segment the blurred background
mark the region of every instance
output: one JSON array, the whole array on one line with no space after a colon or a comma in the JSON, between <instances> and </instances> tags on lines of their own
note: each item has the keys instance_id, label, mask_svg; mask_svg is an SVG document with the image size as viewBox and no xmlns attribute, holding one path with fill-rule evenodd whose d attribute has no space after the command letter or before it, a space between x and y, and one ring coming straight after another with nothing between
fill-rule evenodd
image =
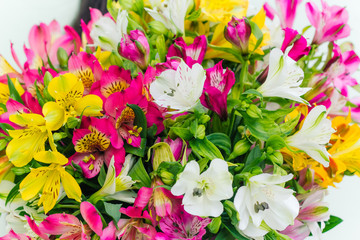
<instances>
[{"instance_id":1,"label":"blurred background","mask_svg":"<svg viewBox=\"0 0 360 240\"><path fill-rule=\"evenodd\" d=\"M0 0L0 53L15 67L10 51L10 42L14 43L14 48L21 62L25 61L25 56L22 49L24 44L28 44L27 40L29 30L33 25L43 22L48 24L55 19L59 22L61 26L68 25L79 27L79 16L82 11L87 11L89 5L95 7L103 8L107 1L81 0L20 0L14 1ZM360 208L357 207L360 202L360 178L355 176L353 177L345 177L343 181L336 188L330 187L326 199L329 204L331 214L339 217L344 220L339 226L324 234L324 239L329 240L337 240L342 238L348 240L358 240L360 235ZM345 6L349 13L349 24L352 29L351 36L338 42L351 41L355 46L356 53L360 54L360 2L355 0L326 0L327 4ZM299 9L294 26L300 33L302 28L310 24L306 16L304 6L307 1L304 0ZM4 230L4 220L0 218L0 236L7 234ZM311 41L312 32L309 30L305 36ZM321 5L320 0L312 0L319 6ZM360 75L358 71L355 76L360 82ZM269 3L274 6L274 0L270 0Z\"/></svg>"}]
</instances>

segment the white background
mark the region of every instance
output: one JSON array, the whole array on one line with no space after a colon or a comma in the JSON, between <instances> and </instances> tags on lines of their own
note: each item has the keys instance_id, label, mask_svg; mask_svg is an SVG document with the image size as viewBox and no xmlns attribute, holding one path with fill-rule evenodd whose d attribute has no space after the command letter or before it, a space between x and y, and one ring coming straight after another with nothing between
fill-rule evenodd
<instances>
[{"instance_id":1,"label":"white background","mask_svg":"<svg viewBox=\"0 0 360 240\"><path fill-rule=\"evenodd\" d=\"M24 59L22 48L23 44L27 43L27 39L28 33L32 25L42 22L48 23L55 18L62 25L71 24L79 10L80 0L18 0L14 1L4 0L0 0L0 53L12 64L14 63L10 54L10 41L14 43L14 47L19 56L21 63ZM331 187L329 189L329 194L326 199L330 206L331 214L341 217L345 221L336 228L325 234L323 239L328 240L336 240L341 239L352 240L356 240L360 239L360 209L359 205L360 201L360 178L356 177L345 177L342 183L338 184L336 189ZM352 41L360 55L360 3L356 0L344 0L340 1L332 0L325 0L329 4L345 5L349 13L349 24L352 30L351 35L347 40ZM304 0L298 12L298 15L294 25L297 30L301 31L303 27L309 25L304 9L305 0ZM0 236L5 233L1 230L4 224L0 222ZM320 0L313 1L320 6ZM360 74L356 73L357 79L360 79ZM274 0L269 0L272 4Z\"/></svg>"}]
</instances>

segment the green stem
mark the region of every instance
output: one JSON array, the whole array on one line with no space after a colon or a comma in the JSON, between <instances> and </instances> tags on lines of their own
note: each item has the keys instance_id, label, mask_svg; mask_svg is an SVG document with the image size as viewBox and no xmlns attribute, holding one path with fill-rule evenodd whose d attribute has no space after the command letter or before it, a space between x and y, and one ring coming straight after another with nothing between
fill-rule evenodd
<instances>
[{"instance_id":1,"label":"green stem","mask_svg":"<svg viewBox=\"0 0 360 240\"><path fill-rule=\"evenodd\" d=\"M77 205L69 205L61 204L57 204L54 208L54 209L57 208L63 208L74 209L78 209L81 208Z\"/></svg>"}]
</instances>

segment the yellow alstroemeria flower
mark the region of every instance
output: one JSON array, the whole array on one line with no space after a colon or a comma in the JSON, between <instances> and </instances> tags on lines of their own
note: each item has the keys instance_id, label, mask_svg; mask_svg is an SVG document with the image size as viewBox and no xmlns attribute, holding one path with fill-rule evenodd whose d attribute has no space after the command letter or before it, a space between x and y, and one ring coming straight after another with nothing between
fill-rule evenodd
<instances>
[{"instance_id":1,"label":"yellow alstroemeria flower","mask_svg":"<svg viewBox=\"0 0 360 240\"><path fill-rule=\"evenodd\" d=\"M45 142L49 139L50 146L54 151L56 150L51 131L57 131L62 125L65 113L63 109L53 102L48 102L43 107L43 113L44 117L38 114L28 113L20 113L14 114L9 117L10 121L22 127L23 129L9 130L9 135L13 138L9 143L6 149L6 154L9 159L16 167L20 167L24 166L30 162L36 153L45 150Z\"/></svg>"},{"instance_id":2,"label":"yellow alstroemeria flower","mask_svg":"<svg viewBox=\"0 0 360 240\"><path fill-rule=\"evenodd\" d=\"M195 0L196 9L201 8L201 15L199 18L200 21L208 21L216 23L221 23L226 24L230 21L232 16L236 16L236 17L240 18L246 15L247 9L249 4L248 0L221 0L223 1L215 0Z\"/></svg>"},{"instance_id":3,"label":"yellow alstroemeria flower","mask_svg":"<svg viewBox=\"0 0 360 240\"><path fill-rule=\"evenodd\" d=\"M270 38L269 32L266 32L265 25L265 19L266 15L264 9L262 8L257 15L256 15L250 20L252 21L257 24L257 25L263 32L263 40L261 44L254 50L257 40L253 33L250 35L249 44L249 52L251 52L263 55L264 53L261 47L265 46ZM219 47L228 48L232 48L231 43L226 40L224 36L224 29L227 23L221 23L216 26L210 45ZM239 62L239 60L235 58L232 54L217 50L208 47L205 57L205 59L220 58L236 62Z\"/></svg>"},{"instance_id":4,"label":"yellow alstroemeria flower","mask_svg":"<svg viewBox=\"0 0 360 240\"><path fill-rule=\"evenodd\" d=\"M73 74L68 73L52 79L48 86L48 90L49 94L53 97L58 105L65 111L65 115L64 122L66 122L69 117L74 117L79 116L82 114L85 116L102 116L102 107L103 103L101 98L95 95L90 94L83 97L84 87L82 81Z\"/></svg>"},{"instance_id":5,"label":"yellow alstroemeria flower","mask_svg":"<svg viewBox=\"0 0 360 240\"><path fill-rule=\"evenodd\" d=\"M39 207L43 203L44 211L45 213L49 212L55 205L57 200L59 196L60 188L60 184L62 183L63 188L68 197L77 201L81 203L81 189L76 181L61 165L53 162L50 166L33 169L31 171L23 180L20 184L20 193L24 201L27 201L37 196L41 191L41 195L38 203ZM50 154L42 153L44 157L45 156Z\"/></svg>"}]
</instances>

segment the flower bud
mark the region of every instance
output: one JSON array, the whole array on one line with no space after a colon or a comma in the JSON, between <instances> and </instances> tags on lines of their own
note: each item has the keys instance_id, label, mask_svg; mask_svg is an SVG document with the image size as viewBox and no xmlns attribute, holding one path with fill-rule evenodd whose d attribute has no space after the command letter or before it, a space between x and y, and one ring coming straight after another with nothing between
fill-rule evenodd
<instances>
[{"instance_id":1,"label":"flower bud","mask_svg":"<svg viewBox=\"0 0 360 240\"><path fill-rule=\"evenodd\" d=\"M175 182L175 178L174 174L173 174L165 169L164 168L160 168L158 172L157 173L157 174L161 179L164 184L171 186Z\"/></svg>"},{"instance_id":2,"label":"flower bud","mask_svg":"<svg viewBox=\"0 0 360 240\"><path fill-rule=\"evenodd\" d=\"M239 49L242 53L247 54L249 50L248 48L249 46L249 39L252 31L251 30L251 26L249 22L246 18L240 19L237 18L233 16L231 20L225 28L225 32L224 33L225 37L234 47Z\"/></svg>"},{"instance_id":3,"label":"flower bud","mask_svg":"<svg viewBox=\"0 0 360 240\"><path fill-rule=\"evenodd\" d=\"M141 69L145 70L147 67L149 63L150 57L150 47L147 39L144 33L139 30L132 30L129 35L124 35L124 36L118 48L119 54L125 58L126 58L136 63Z\"/></svg>"},{"instance_id":4,"label":"flower bud","mask_svg":"<svg viewBox=\"0 0 360 240\"><path fill-rule=\"evenodd\" d=\"M152 164L153 162L153 167L154 171L156 171L161 163L164 162L176 162L176 161L169 145L170 144L168 144L164 142L154 144L150 149L148 155L150 155L150 151L152 148L153 152L153 159Z\"/></svg>"},{"instance_id":5,"label":"flower bud","mask_svg":"<svg viewBox=\"0 0 360 240\"><path fill-rule=\"evenodd\" d=\"M57 52L57 56L59 63L60 67L63 68L67 68L68 64L68 61L69 57L65 49L61 47L59 47Z\"/></svg>"},{"instance_id":6,"label":"flower bud","mask_svg":"<svg viewBox=\"0 0 360 240\"><path fill-rule=\"evenodd\" d=\"M233 159L238 156L245 154L250 148L251 147L251 143L246 139L241 139L243 140L239 140L235 145L232 153L230 154L229 159Z\"/></svg>"},{"instance_id":7,"label":"flower bud","mask_svg":"<svg viewBox=\"0 0 360 240\"><path fill-rule=\"evenodd\" d=\"M153 32L155 34L162 35L160 34L166 35L169 31L162 22L157 21L153 21L149 23L149 27L152 33Z\"/></svg>"},{"instance_id":8,"label":"flower bud","mask_svg":"<svg viewBox=\"0 0 360 240\"><path fill-rule=\"evenodd\" d=\"M281 153L276 151L277 152L274 152L268 155L268 158L274 163L279 164L277 165L282 165L283 163L283 155Z\"/></svg>"},{"instance_id":9,"label":"flower bud","mask_svg":"<svg viewBox=\"0 0 360 240\"><path fill-rule=\"evenodd\" d=\"M247 108L246 112L250 117L255 118L262 118L262 114L261 110L255 105L253 104L251 105L250 105L248 109Z\"/></svg>"}]
</instances>

